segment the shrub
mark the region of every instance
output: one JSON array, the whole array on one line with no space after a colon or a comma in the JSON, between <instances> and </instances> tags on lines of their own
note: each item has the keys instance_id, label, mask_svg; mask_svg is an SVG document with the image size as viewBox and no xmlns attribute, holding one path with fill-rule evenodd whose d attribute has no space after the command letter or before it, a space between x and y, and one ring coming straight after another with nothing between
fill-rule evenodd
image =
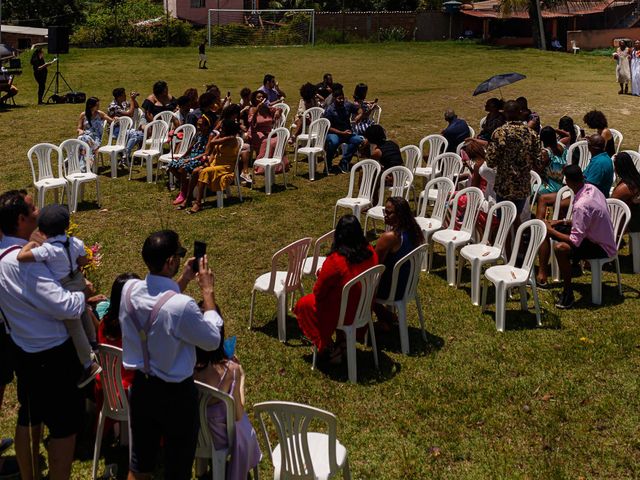
<instances>
[{"instance_id":1,"label":"shrub","mask_svg":"<svg viewBox=\"0 0 640 480\"><path fill-rule=\"evenodd\" d=\"M398 26L394 26L387 28L383 28L379 30L379 38L381 42L397 42L406 40L408 35L408 30L402 27Z\"/></svg>"}]
</instances>

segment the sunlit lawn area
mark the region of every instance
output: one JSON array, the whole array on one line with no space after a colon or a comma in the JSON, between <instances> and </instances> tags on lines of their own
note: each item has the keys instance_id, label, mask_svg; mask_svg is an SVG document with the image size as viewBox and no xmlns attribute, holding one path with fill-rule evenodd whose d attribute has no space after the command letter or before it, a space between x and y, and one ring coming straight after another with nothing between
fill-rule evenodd
<instances>
[{"instance_id":1,"label":"sunlit lawn area","mask_svg":"<svg viewBox=\"0 0 640 480\"><path fill-rule=\"evenodd\" d=\"M144 183L142 170L129 182L124 174L112 181L105 167L101 182L104 211L95 206L93 187L87 188L85 203L74 217L84 242L103 244L104 260L95 280L101 292L107 294L114 276L125 271L146 272L139 252L145 236L160 228L176 229L187 247L196 239L205 240L215 270L217 299L225 316L228 335L238 335L238 355L246 371L247 409L253 419L252 404L267 400L289 400L308 404L334 412L339 420L339 438L348 450L354 478L636 478L640 476L640 329L638 322L640 281L633 275L627 247L622 258L624 300L617 295L612 270L606 271L602 307L590 306L590 273L578 278L578 303L572 311L558 311L554 306L555 289L541 293L543 328L535 328L535 314L520 312L518 298L507 303L507 332L496 333L492 308L484 314L470 303L468 275L464 275L461 290L446 286L442 249L431 274L422 274L420 288L429 336L423 343L414 306L409 309L411 356L401 355L397 331L379 340L381 370L375 371L370 348L358 352L358 386L346 382L346 367L311 372L311 347L301 339L294 316L289 316L287 345L277 341L274 297L258 296L255 330L247 331L250 295L254 280L269 269L273 252L304 236L317 237L331 228L334 201L347 193L348 176L318 176L313 184L304 176L288 175L289 188L284 191L280 175L273 195L265 196L260 178L257 190L243 190L243 204L234 197L219 211L211 201L203 212L192 217L170 207L173 196L165 186ZM99 97L104 111L116 86L148 94L154 81L164 78L176 97L187 88L214 82L237 99L242 86L259 87L264 73L275 73L295 112L300 85L306 81L319 82L327 71L350 93L357 82L367 82L371 99L378 97L383 110L380 122L401 146L443 129L442 111L451 106L477 130L487 96L471 97L476 85L495 73L520 72L529 78L501 91L506 98L524 95L545 124L556 125L562 115L571 115L581 126L584 112L597 107L607 114L610 126L625 134L623 149L636 149L640 141L639 98L617 94L613 61L607 57L501 49L458 43L404 43L305 48L239 48L209 49L209 70L198 70L196 49L144 49L75 50L62 58L61 68L72 87ZM72 139L81 105L37 106L34 82L24 55L25 74L18 78L18 107L0 112L0 190L31 187L31 178L25 152L34 144ZM0 420L0 437L13 436L17 406L13 385L6 396ZM86 460L74 463L74 479L89 479L91 462ZM266 457L260 467L265 479L271 475L271 464Z\"/></svg>"}]
</instances>

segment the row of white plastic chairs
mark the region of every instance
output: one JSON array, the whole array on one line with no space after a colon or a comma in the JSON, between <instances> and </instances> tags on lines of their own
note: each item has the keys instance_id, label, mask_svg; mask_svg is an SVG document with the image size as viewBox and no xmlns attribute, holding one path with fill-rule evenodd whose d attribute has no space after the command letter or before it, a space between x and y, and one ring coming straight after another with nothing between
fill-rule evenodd
<instances>
[{"instance_id":1,"label":"row of white plastic chairs","mask_svg":"<svg viewBox=\"0 0 640 480\"><path fill-rule=\"evenodd\" d=\"M337 417L328 411L297 403L277 401L268 401L255 404L253 408L265 441L274 470L274 478L329 478L342 470L344 479L350 479L350 473L347 450L337 438ZM196 451L196 472L199 477L207 472L207 463L211 461L211 479L217 480L226 478L227 466L234 461L234 440L236 436L235 401L233 396L209 385L195 381L199 394L199 412L200 426ZM101 343L98 347L98 360L103 369L101 374L104 396L104 402L99 414L92 468L92 480L97 480L103 433L106 419L124 423L129 422L129 410L128 395L122 384L121 372L122 366L122 349ZM216 450L210 428L207 412L209 404L222 401L226 410L227 448ZM275 446L270 439L268 422L274 427L278 442ZM327 426L324 432L310 430L317 421ZM253 470L253 480L260 479L257 465ZM128 431L126 424L121 432Z\"/></svg>"}]
</instances>

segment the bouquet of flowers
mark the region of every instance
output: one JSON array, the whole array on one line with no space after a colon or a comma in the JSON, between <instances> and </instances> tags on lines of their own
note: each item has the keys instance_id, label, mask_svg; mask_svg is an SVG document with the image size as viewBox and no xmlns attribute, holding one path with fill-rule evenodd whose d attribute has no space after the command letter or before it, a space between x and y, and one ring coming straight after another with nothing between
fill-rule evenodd
<instances>
[{"instance_id":1,"label":"bouquet of flowers","mask_svg":"<svg viewBox=\"0 0 640 480\"><path fill-rule=\"evenodd\" d=\"M96 272L100 265L101 267L103 254L101 253L102 245L96 242L91 246L85 246L86 255L90 262L81 268L82 273L87 277L91 274ZM66 233L70 236L76 236L79 229L78 225L72 221L71 221Z\"/></svg>"}]
</instances>

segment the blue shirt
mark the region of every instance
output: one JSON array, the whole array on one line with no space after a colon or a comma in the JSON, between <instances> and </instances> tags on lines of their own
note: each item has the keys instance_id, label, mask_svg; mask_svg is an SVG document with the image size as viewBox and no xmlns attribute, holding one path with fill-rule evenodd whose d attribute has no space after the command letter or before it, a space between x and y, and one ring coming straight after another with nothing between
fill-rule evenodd
<instances>
[{"instance_id":1,"label":"blue shirt","mask_svg":"<svg viewBox=\"0 0 640 480\"><path fill-rule=\"evenodd\" d=\"M611 188L612 187L614 174L613 162L610 156L605 151L591 158L591 160L583 172L585 181L597 187L607 199L609 197Z\"/></svg>"},{"instance_id":2,"label":"blue shirt","mask_svg":"<svg viewBox=\"0 0 640 480\"><path fill-rule=\"evenodd\" d=\"M343 106L339 106L335 101L324 111L323 118L330 120L330 127L342 131L351 130L351 114L357 114L359 107L345 99Z\"/></svg>"},{"instance_id":3,"label":"blue shirt","mask_svg":"<svg viewBox=\"0 0 640 480\"><path fill-rule=\"evenodd\" d=\"M262 87L258 88L258 90L266 95L268 103L274 103L278 101L280 99L281 95L275 88L267 88L264 84Z\"/></svg>"},{"instance_id":4,"label":"blue shirt","mask_svg":"<svg viewBox=\"0 0 640 480\"><path fill-rule=\"evenodd\" d=\"M467 122L464 120L456 117L441 134L448 140L447 152L455 152L458 145L471 135Z\"/></svg>"}]
</instances>

